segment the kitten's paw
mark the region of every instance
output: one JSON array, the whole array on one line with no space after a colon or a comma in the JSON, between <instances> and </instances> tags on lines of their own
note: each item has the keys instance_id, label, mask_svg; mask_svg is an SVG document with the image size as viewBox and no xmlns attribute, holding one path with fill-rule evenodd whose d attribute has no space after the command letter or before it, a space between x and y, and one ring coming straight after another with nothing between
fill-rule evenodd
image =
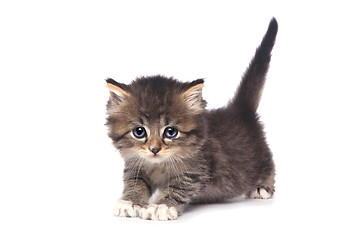
<instances>
[{"instance_id":1,"label":"kitten's paw","mask_svg":"<svg viewBox=\"0 0 360 240\"><path fill-rule=\"evenodd\" d=\"M178 215L178 212L175 207L169 207L164 204L156 205L158 204L151 204L142 212L142 216L140 216L144 219L151 220L158 220L162 221L173 220L177 219Z\"/></svg>"},{"instance_id":2,"label":"kitten's paw","mask_svg":"<svg viewBox=\"0 0 360 240\"><path fill-rule=\"evenodd\" d=\"M142 210L143 210L140 206L136 205L134 205L131 201L121 200L121 199L117 201L114 208L113 213L114 216L125 217L137 217L141 216Z\"/></svg>"},{"instance_id":3,"label":"kitten's paw","mask_svg":"<svg viewBox=\"0 0 360 240\"><path fill-rule=\"evenodd\" d=\"M253 199L270 199L272 196L274 191L269 188L263 187L258 187L255 191L251 192L251 193L249 197Z\"/></svg>"}]
</instances>

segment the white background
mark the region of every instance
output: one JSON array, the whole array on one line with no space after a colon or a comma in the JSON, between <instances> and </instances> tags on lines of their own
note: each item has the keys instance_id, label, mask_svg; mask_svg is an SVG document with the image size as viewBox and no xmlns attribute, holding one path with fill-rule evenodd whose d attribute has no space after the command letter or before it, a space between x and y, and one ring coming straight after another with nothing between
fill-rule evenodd
<instances>
[{"instance_id":1,"label":"white background","mask_svg":"<svg viewBox=\"0 0 360 240\"><path fill-rule=\"evenodd\" d=\"M359 133L359 63L360 48L359 25L360 21L359 8L355 1L282 1L113 1L14 1L0 2L0 196L0 239L7 239L190 239L194 235L201 238L270 239L359 239ZM204 205L191 209L174 222L156 222L112 217L112 208L122 189L122 161L106 135L105 120L105 106L108 96L104 79L108 77L127 83L141 75L163 74L185 81L206 78L204 93L209 108L221 107L231 98L254 52L267 28L268 23L274 15L279 21L279 31L267 82L259 111L265 124L269 143L273 151L277 169L276 196L271 200L247 200L235 203Z\"/></svg>"}]
</instances>

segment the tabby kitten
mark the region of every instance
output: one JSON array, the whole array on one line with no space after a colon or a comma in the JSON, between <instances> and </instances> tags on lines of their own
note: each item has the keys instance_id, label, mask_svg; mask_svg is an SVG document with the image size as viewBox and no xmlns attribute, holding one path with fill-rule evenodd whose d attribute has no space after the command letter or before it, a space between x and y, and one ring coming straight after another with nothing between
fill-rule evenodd
<instances>
[{"instance_id":1,"label":"tabby kitten","mask_svg":"<svg viewBox=\"0 0 360 240\"><path fill-rule=\"evenodd\" d=\"M125 161L124 174L124 189L122 198L115 204L114 215L124 217L137 217L154 220L172 220L177 218L190 203L202 203L217 202L243 195L250 198L271 198L274 192L274 181L275 169L271 152L266 142L262 126L259 122L259 117L256 112L261 96L278 28L277 21L273 18L264 37L253 58L232 101L225 107L214 110L205 110L206 103L202 98L203 79L199 79L192 82L183 83L171 78L161 76L143 77L137 79L129 85L119 83L111 79L107 79L107 86L110 91L110 98L107 105L109 136ZM161 191L154 203L149 205L149 199L156 190Z\"/></svg>"}]
</instances>

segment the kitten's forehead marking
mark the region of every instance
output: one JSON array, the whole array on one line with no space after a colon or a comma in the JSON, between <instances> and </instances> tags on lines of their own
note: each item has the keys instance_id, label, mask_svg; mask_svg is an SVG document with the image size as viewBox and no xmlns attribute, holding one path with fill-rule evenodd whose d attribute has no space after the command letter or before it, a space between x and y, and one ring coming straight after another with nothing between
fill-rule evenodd
<instances>
[{"instance_id":1,"label":"kitten's forehead marking","mask_svg":"<svg viewBox=\"0 0 360 240\"><path fill-rule=\"evenodd\" d=\"M170 121L165 115L165 114L160 115L159 118L154 119L150 119L148 114L145 114L141 112L142 116L142 117L139 118L139 121L135 121L135 123L140 123L140 124L148 127L149 128L160 129L168 125L174 121Z\"/></svg>"},{"instance_id":2,"label":"kitten's forehead marking","mask_svg":"<svg viewBox=\"0 0 360 240\"><path fill-rule=\"evenodd\" d=\"M139 114L148 119L150 116L150 114L145 112L146 111L143 111L139 109L139 111L138 109ZM144 120L142 118L139 119Z\"/></svg>"}]
</instances>

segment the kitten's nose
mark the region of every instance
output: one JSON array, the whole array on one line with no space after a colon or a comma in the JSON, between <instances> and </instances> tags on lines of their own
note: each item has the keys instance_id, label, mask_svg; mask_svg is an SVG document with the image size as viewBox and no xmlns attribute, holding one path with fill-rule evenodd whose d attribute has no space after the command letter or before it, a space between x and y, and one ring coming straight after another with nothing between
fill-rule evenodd
<instances>
[{"instance_id":1,"label":"kitten's nose","mask_svg":"<svg viewBox=\"0 0 360 240\"><path fill-rule=\"evenodd\" d=\"M149 150L154 153L155 156L161 149L161 147L151 146L150 145Z\"/></svg>"}]
</instances>

